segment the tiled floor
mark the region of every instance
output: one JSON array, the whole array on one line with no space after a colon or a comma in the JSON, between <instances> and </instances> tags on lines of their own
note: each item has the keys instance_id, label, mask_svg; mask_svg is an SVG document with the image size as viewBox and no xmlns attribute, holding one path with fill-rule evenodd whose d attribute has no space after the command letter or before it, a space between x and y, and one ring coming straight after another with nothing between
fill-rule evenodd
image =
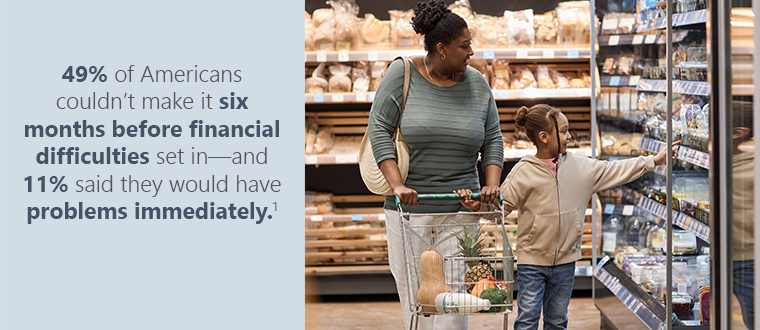
<instances>
[{"instance_id":1,"label":"tiled floor","mask_svg":"<svg viewBox=\"0 0 760 330\"><path fill-rule=\"evenodd\" d=\"M358 329L397 330L403 329L404 325L401 315L401 305L398 301L370 302L358 301L360 302L312 302L306 304L306 330L354 330ZM600 320L599 313L590 297L572 298L568 312L569 323L568 330L597 330L600 326ZM503 329L503 317L496 315L481 315L469 317L469 330ZM516 314L516 310L509 318L509 329L513 329L513 324ZM542 329L543 325L541 323L538 329Z\"/></svg>"}]
</instances>

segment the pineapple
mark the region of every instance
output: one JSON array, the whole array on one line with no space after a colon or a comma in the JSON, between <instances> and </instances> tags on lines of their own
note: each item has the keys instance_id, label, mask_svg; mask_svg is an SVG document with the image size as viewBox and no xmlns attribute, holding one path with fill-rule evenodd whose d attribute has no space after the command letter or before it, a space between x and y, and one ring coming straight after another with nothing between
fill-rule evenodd
<instances>
[{"instance_id":1,"label":"pineapple","mask_svg":"<svg viewBox=\"0 0 760 330\"><path fill-rule=\"evenodd\" d=\"M465 225L462 234L455 234L459 242L459 251L466 257L480 257L483 239L481 237L481 228L478 226L471 234ZM493 275L493 268L486 262L482 260L467 260L466 262L470 268L466 273L465 280L467 283L467 289L469 293L477 282L488 277Z\"/></svg>"}]
</instances>

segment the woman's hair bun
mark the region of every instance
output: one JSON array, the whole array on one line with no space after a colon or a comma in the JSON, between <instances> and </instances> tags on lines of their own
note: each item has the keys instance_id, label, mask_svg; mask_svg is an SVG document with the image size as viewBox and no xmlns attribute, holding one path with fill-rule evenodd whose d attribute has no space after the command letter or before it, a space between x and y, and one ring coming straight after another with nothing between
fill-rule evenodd
<instances>
[{"instance_id":1,"label":"woman's hair bun","mask_svg":"<svg viewBox=\"0 0 760 330\"><path fill-rule=\"evenodd\" d=\"M527 116L529 110L530 109L525 106L523 106L518 109L515 119L517 127L525 127Z\"/></svg>"},{"instance_id":2,"label":"woman's hair bun","mask_svg":"<svg viewBox=\"0 0 760 330\"><path fill-rule=\"evenodd\" d=\"M444 2L440 0L431 0L424 2L418 2L414 11L414 16L412 19L412 24L415 32L422 35L429 33L442 18L447 14L451 12L446 6Z\"/></svg>"}]
</instances>

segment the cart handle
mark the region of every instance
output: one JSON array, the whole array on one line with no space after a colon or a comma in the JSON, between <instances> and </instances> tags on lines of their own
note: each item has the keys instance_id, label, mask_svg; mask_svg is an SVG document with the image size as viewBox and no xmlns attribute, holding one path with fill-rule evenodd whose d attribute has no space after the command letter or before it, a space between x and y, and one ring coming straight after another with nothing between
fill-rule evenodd
<instances>
[{"instance_id":1,"label":"cart handle","mask_svg":"<svg viewBox=\"0 0 760 330\"><path fill-rule=\"evenodd\" d=\"M421 194L417 196L419 200L462 200L465 198L458 196L460 195L453 193L448 194ZM470 195L471 199L476 199L476 200L480 199L480 192L475 192ZM395 196L396 204L400 204L400 200L399 196ZM499 192L499 203L503 202L502 196Z\"/></svg>"}]
</instances>

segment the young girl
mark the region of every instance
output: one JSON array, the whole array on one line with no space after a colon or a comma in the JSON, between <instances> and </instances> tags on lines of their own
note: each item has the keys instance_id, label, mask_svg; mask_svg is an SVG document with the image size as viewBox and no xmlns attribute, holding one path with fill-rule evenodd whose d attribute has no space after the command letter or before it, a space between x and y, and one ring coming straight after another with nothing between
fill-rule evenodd
<instances>
[{"instance_id":1,"label":"young girl","mask_svg":"<svg viewBox=\"0 0 760 330\"><path fill-rule=\"evenodd\" d=\"M594 193L632 181L659 165L665 164L668 148L663 148L657 155L612 162L602 161L566 152L569 128L568 119L557 109L545 104L539 104L530 108L521 107L516 114L517 127L524 127L529 138L537 146L537 154L524 156L513 168L500 188L508 212L519 207L516 254L517 258L518 296L518 314L514 326L515 330L537 329L542 307L544 315L544 329L567 329L567 311L575 276L575 261L581 259L581 243L585 211L591 197ZM462 203L470 209L479 209L481 203L469 199L469 191L460 189L459 194L466 198Z\"/></svg>"}]
</instances>

